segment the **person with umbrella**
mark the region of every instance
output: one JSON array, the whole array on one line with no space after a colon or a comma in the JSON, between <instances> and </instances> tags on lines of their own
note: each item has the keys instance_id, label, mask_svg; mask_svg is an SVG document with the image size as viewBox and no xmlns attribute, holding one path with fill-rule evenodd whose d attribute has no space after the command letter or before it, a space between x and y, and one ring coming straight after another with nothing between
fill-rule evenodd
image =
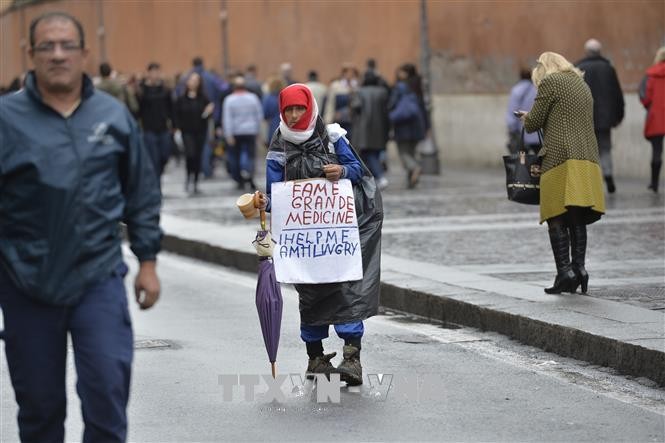
<instances>
[{"instance_id":1,"label":"person with umbrella","mask_svg":"<svg viewBox=\"0 0 665 443\"><path fill-rule=\"evenodd\" d=\"M364 333L363 320L378 313L380 277L380 240L383 215L381 197L371 174L361 161L344 136L347 132L337 124L324 125L319 113L318 106L309 88L302 84L294 84L282 90L279 96L280 122L279 129L272 138L267 156L267 194L260 193L258 203L259 209L271 210L270 194L272 183L290 180L325 177L333 182L345 178L353 183L363 262L363 279L358 281L320 284L295 284L299 294L301 321L301 337L305 344L309 359L306 372L310 376L317 373L329 374L336 371L348 385L362 385L362 368L360 360L361 341ZM327 338L331 323L339 337L344 340L343 360L336 368L330 363L337 353L324 354L322 340Z\"/></svg>"}]
</instances>

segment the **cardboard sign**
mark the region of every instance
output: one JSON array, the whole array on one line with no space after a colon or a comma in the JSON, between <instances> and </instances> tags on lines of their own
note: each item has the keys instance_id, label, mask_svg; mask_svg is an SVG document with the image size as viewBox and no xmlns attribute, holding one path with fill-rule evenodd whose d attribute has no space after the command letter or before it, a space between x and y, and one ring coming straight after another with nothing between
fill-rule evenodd
<instances>
[{"instance_id":1,"label":"cardboard sign","mask_svg":"<svg viewBox=\"0 0 665 443\"><path fill-rule=\"evenodd\" d=\"M273 239L277 243L274 249L273 256L277 280L283 283L326 283L358 280L363 278L361 250L352 185L348 179L332 182L326 179L312 179L272 183L271 194L272 214L271 222Z\"/></svg>"}]
</instances>

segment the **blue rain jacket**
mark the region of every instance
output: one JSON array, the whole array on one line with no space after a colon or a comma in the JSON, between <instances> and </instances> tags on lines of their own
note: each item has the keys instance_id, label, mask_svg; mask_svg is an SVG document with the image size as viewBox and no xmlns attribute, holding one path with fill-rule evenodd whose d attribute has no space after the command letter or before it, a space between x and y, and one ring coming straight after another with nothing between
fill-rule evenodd
<instances>
[{"instance_id":1,"label":"blue rain jacket","mask_svg":"<svg viewBox=\"0 0 665 443\"><path fill-rule=\"evenodd\" d=\"M122 261L120 221L126 223L132 250L140 261L154 260L160 248L162 233L158 224L161 199L156 176L142 142L137 124L123 104L105 93L96 90L88 77L84 75L81 103L69 117L65 117L44 103L36 86L35 76L32 72L27 75L25 88L18 93L0 97L0 265L20 290L28 296L53 305L72 305L77 303L87 287L109 276Z\"/></svg>"}]
</instances>

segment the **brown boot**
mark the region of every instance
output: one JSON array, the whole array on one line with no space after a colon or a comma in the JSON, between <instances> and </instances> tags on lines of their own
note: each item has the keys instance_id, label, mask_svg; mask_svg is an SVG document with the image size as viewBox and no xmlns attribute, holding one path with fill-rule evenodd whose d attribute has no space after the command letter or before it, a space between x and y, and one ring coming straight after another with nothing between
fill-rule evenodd
<instances>
[{"instance_id":1,"label":"brown boot","mask_svg":"<svg viewBox=\"0 0 665 443\"><path fill-rule=\"evenodd\" d=\"M336 356L336 352L332 352L334 353L318 356L313 359L309 358L308 365L306 371L306 378L310 380L315 378L315 374L319 373L324 374L329 378L330 373L335 372L335 368L329 361Z\"/></svg>"},{"instance_id":2,"label":"brown boot","mask_svg":"<svg viewBox=\"0 0 665 443\"><path fill-rule=\"evenodd\" d=\"M355 386L363 384L362 375L362 368L359 356L360 350L354 346L350 345L345 345L343 348L343 360L335 371L340 374L341 381L346 382L348 386Z\"/></svg>"}]
</instances>

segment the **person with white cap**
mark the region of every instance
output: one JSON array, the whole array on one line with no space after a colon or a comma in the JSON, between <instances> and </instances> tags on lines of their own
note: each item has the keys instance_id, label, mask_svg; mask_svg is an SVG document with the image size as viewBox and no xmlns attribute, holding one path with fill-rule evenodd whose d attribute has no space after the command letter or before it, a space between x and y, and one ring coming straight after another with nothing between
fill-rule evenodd
<instances>
[{"instance_id":1,"label":"person with white cap","mask_svg":"<svg viewBox=\"0 0 665 443\"><path fill-rule=\"evenodd\" d=\"M587 40L584 46L586 57L577 62L576 66L584 72L584 79L590 88L594 102L594 125L599 151L601 165L608 192L613 194L616 190L613 178L611 152L611 129L619 125L624 118L624 100L622 90L615 70L610 61L601 55L602 45L597 39L592 38Z\"/></svg>"}]
</instances>

